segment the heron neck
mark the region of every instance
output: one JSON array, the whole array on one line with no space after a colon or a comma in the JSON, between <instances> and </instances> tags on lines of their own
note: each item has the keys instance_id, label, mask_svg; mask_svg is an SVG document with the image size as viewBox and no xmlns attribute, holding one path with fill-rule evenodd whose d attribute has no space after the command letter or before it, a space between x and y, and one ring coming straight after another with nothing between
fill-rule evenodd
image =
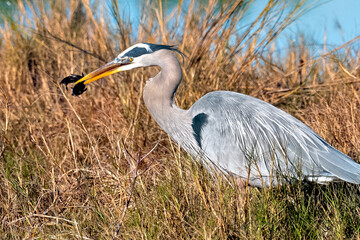
<instances>
[{"instance_id":1,"label":"heron neck","mask_svg":"<svg viewBox=\"0 0 360 240\"><path fill-rule=\"evenodd\" d=\"M177 88L181 81L182 77L182 73L180 65L177 59L173 54L169 53L170 54L163 55L160 62L155 65L161 66L161 71L153 78L149 79L146 83L143 93L144 102L150 113L155 120L165 131L169 133L169 127L173 128L175 124L181 124L181 120L180 122L179 119L183 119L186 111L179 108L175 103L174 99Z\"/></svg>"}]
</instances>

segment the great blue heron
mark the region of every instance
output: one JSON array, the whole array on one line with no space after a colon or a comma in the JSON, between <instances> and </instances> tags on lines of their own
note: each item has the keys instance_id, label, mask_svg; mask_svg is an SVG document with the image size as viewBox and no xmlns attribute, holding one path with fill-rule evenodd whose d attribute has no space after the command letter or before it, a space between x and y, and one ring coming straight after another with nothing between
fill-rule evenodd
<instances>
[{"instance_id":1,"label":"great blue heron","mask_svg":"<svg viewBox=\"0 0 360 240\"><path fill-rule=\"evenodd\" d=\"M251 185L260 187L284 183L285 179L299 178L322 183L339 180L360 184L360 165L344 154L332 147L323 139L305 124L287 113L259 99L239 93L227 91L217 91L208 93L197 101L187 110L179 109L174 100L176 91L182 79L182 70L178 59L172 52L181 52L173 46L139 43L125 50L109 63L85 76L72 75L64 79L62 83L76 82L72 93L77 96L86 90L85 86L98 79L118 72L140 67L157 66L161 67L161 71L154 77L147 80L143 93L143 99L151 115L162 128L183 148L196 159L200 159L227 174L231 174L246 180Z\"/></svg>"}]
</instances>

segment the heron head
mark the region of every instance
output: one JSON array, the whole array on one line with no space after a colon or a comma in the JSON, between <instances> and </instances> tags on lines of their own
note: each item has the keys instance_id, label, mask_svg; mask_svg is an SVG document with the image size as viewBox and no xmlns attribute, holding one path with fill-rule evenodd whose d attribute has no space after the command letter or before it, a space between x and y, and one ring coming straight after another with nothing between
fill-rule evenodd
<instances>
[{"instance_id":1,"label":"heron head","mask_svg":"<svg viewBox=\"0 0 360 240\"><path fill-rule=\"evenodd\" d=\"M115 73L132 69L140 67L144 67L153 65L154 63L150 62L148 57L153 53L159 50L164 49L178 52L182 55L180 51L173 46L166 45L162 45L146 43L139 43L132 46L125 50L117 56L114 60L110 62L90 73L84 76L76 75L72 75L65 78L60 83L66 85L70 83L75 83L73 90L73 95L79 95L86 91L86 85L92 82Z\"/></svg>"}]
</instances>

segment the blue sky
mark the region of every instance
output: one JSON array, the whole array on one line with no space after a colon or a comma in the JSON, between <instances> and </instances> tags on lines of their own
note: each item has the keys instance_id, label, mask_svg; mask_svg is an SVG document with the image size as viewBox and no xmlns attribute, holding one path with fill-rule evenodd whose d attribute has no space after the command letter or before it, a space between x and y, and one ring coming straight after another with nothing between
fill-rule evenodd
<instances>
[{"instance_id":1,"label":"blue sky","mask_svg":"<svg viewBox=\"0 0 360 240\"><path fill-rule=\"evenodd\" d=\"M360 35L360 0L313 0L314 4L313 8L303 16L295 21L295 22L281 34L279 42L289 39L297 42L299 40L295 36L299 31L303 33L307 39L311 40L320 46L324 43L324 36L327 36L326 42L329 50L338 46ZM138 22L140 17L139 14L140 10L141 0L119 0L122 13L129 16L132 22ZM263 8L268 0L257 0L254 2L253 13L255 14ZM0 8L9 7L17 0L0 0ZM178 1L176 0L167 0L167 7L176 6ZM190 0L182 0L186 2Z\"/></svg>"},{"instance_id":2,"label":"blue sky","mask_svg":"<svg viewBox=\"0 0 360 240\"><path fill-rule=\"evenodd\" d=\"M326 33L326 42L330 49L340 45L360 35L360 0L338 0L326 1L322 0L315 3L315 7L299 19L285 31L285 35L299 30L304 33L306 38L312 38L316 43L320 44L324 43L324 37Z\"/></svg>"},{"instance_id":3,"label":"blue sky","mask_svg":"<svg viewBox=\"0 0 360 240\"><path fill-rule=\"evenodd\" d=\"M300 32L304 34L307 39L312 41L320 46L324 43L324 37L326 34L326 39L327 49L330 50L360 35L360 0L314 0L311 9L305 15L298 19L280 35L279 43L290 39ZM137 0L130 1L130 2L122 0L123 13L127 12L129 14L132 21L138 21L139 15L139 7L141 1ZM254 2L252 11L255 16L266 4L267 0L258 0ZM292 40L297 42L299 40L294 38ZM170 5L175 5L173 0Z\"/></svg>"}]
</instances>

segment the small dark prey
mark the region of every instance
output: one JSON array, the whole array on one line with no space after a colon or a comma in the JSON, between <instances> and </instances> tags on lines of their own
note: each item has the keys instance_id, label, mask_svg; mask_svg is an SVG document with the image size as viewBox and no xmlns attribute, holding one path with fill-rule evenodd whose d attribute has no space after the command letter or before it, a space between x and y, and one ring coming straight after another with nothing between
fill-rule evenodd
<instances>
[{"instance_id":1,"label":"small dark prey","mask_svg":"<svg viewBox=\"0 0 360 240\"><path fill-rule=\"evenodd\" d=\"M88 89L86 88L84 83L82 82L80 82L76 84L73 89L72 95L73 95L77 96L80 95Z\"/></svg>"},{"instance_id":2,"label":"small dark prey","mask_svg":"<svg viewBox=\"0 0 360 240\"><path fill-rule=\"evenodd\" d=\"M82 75L77 75L73 74L64 78L60 83L60 84L64 84L66 88L67 91L68 89L67 85L71 83L75 83L76 82L80 79L84 77L84 76L83 72ZM84 87L86 86L81 82L74 86L72 95L76 95L76 96L81 94L87 90L88 89Z\"/></svg>"},{"instance_id":3,"label":"small dark prey","mask_svg":"<svg viewBox=\"0 0 360 240\"><path fill-rule=\"evenodd\" d=\"M61 84L65 84L67 91L68 89L67 85L71 83L73 83L77 81L83 77L84 77L84 76L83 72L82 75L77 75L73 74L64 78L60 83Z\"/></svg>"}]
</instances>

